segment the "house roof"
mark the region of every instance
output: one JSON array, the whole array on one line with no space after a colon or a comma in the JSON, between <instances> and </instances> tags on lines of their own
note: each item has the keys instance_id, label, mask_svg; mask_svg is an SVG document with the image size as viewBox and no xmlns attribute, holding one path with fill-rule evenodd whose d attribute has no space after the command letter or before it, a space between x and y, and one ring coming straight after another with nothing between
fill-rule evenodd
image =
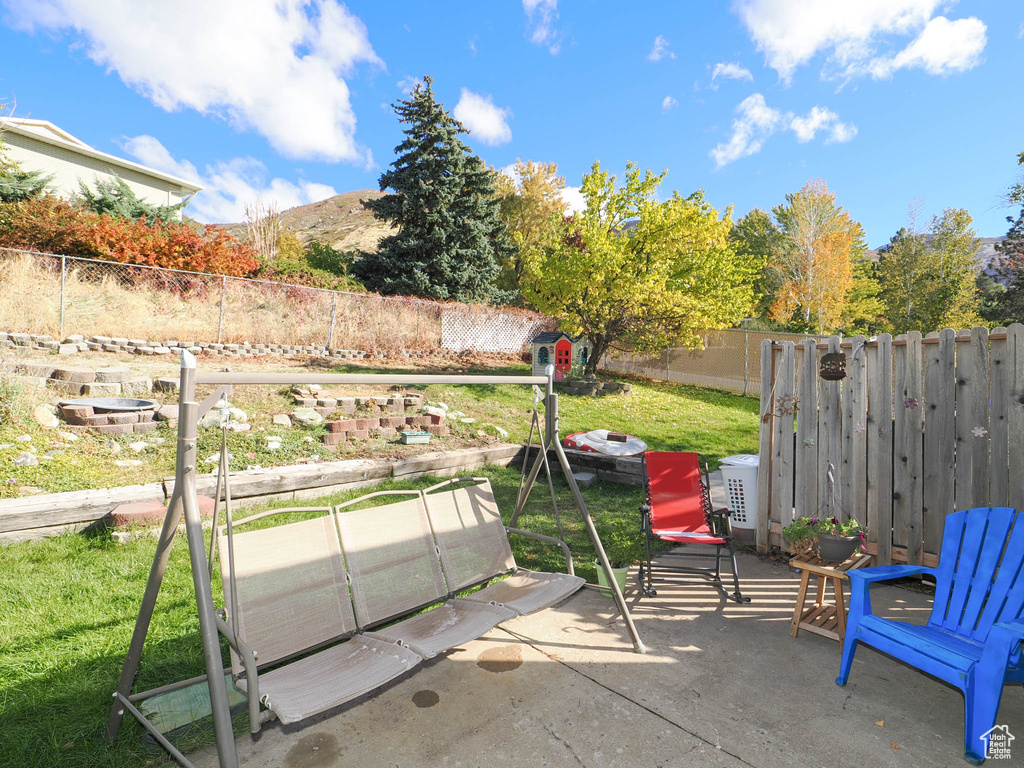
<instances>
[{"instance_id":1,"label":"house roof","mask_svg":"<svg viewBox=\"0 0 1024 768\"><path fill-rule=\"evenodd\" d=\"M96 150L49 121L25 118L0 118L0 131L23 135L45 143L103 161L111 165L133 170L175 185L190 195L200 191L203 187L183 178L169 174Z\"/></svg>"},{"instance_id":2,"label":"house roof","mask_svg":"<svg viewBox=\"0 0 1024 768\"><path fill-rule=\"evenodd\" d=\"M551 331L547 332L542 332L538 334L532 339L531 343L540 343L544 344L556 342L561 338L565 338L573 342L578 341L578 338L575 338L564 332L558 331Z\"/></svg>"}]
</instances>

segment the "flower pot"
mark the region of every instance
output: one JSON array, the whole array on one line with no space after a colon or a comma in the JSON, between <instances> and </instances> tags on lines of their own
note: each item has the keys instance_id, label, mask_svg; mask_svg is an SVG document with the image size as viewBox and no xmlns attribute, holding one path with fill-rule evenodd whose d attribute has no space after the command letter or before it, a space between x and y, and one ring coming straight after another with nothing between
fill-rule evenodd
<instances>
[{"instance_id":1,"label":"flower pot","mask_svg":"<svg viewBox=\"0 0 1024 768\"><path fill-rule=\"evenodd\" d=\"M630 566L619 567L611 569L615 579L621 591L625 590L627 580ZM595 561L595 565L597 569L598 584L603 587L608 588L606 595L612 598L613 594L610 590L610 585L606 577L605 571L601 566L599 561Z\"/></svg>"},{"instance_id":2,"label":"flower pot","mask_svg":"<svg viewBox=\"0 0 1024 768\"><path fill-rule=\"evenodd\" d=\"M841 563L853 554L860 544L860 536L839 536L824 534L818 534L818 553L822 560Z\"/></svg>"}]
</instances>

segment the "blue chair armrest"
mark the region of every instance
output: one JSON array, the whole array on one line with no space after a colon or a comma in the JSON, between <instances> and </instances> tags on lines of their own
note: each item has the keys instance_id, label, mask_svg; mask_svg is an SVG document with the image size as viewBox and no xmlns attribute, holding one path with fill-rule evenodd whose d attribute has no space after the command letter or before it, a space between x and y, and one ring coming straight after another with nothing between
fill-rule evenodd
<instances>
[{"instance_id":1,"label":"blue chair armrest","mask_svg":"<svg viewBox=\"0 0 1024 768\"><path fill-rule=\"evenodd\" d=\"M851 583L858 581L868 584L878 582L893 580L910 576L925 574L935 575L936 569L924 566L910 565L892 565L888 566L878 566L851 570L846 573L851 579Z\"/></svg>"},{"instance_id":2,"label":"blue chair armrest","mask_svg":"<svg viewBox=\"0 0 1024 768\"><path fill-rule=\"evenodd\" d=\"M1008 620L996 622L993 626L1001 628L1020 636L1021 639L1024 640L1024 618L1020 619Z\"/></svg>"}]
</instances>

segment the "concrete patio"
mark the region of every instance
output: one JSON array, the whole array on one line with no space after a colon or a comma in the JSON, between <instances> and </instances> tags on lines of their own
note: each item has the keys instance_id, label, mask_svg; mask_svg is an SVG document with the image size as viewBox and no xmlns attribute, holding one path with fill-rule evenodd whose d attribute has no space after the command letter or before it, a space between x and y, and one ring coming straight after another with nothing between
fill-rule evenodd
<instances>
[{"instance_id":1,"label":"concrete patio","mask_svg":"<svg viewBox=\"0 0 1024 768\"><path fill-rule=\"evenodd\" d=\"M634 570L626 595L649 654L635 654L609 597L587 588L554 608L510 621L481 638L430 662L383 690L297 727L269 723L255 740L246 734L237 738L241 766L256 768L348 766L400 768L500 766L504 768L742 766L770 767L963 766L963 700L959 692L862 646L846 689L835 686L839 652L838 643L803 631L794 639L788 632L799 582L789 567L742 554L739 567L750 605L726 602L714 588L702 585L659 585L657 597L640 599ZM927 595L883 585L872 594L876 613L923 623L931 606ZM997 721L1024 735L1024 691L1017 687L1006 689ZM192 756L200 768L216 768L213 750Z\"/></svg>"}]
</instances>

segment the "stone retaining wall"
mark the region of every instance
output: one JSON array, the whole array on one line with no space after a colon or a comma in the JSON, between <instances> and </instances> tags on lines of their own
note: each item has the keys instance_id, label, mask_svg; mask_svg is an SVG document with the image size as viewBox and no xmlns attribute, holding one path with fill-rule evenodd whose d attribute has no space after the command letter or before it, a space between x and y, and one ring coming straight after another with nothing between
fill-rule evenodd
<instances>
[{"instance_id":1,"label":"stone retaining wall","mask_svg":"<svg viewBox=\"0 0 1024 768\"><path fill-rule=\"evenodd\" d=\"M11 332L0 332L0 349L42 350L61 355L71 355L90 351L97 352L128 353L149 356L173 355L185 348L193 354L220 357L250 357L307 355L323 356L341 360L356 360L366 358L398 358L402 359L443 358L449 359L459 357L461 353L448 349L424 350L403 350L387 352L332 348L325 350L322 346L251 343L218 343L190 340L152 340L102 336L71 335L61 342L48 335Z\"/></svg>"}]
</instances>

